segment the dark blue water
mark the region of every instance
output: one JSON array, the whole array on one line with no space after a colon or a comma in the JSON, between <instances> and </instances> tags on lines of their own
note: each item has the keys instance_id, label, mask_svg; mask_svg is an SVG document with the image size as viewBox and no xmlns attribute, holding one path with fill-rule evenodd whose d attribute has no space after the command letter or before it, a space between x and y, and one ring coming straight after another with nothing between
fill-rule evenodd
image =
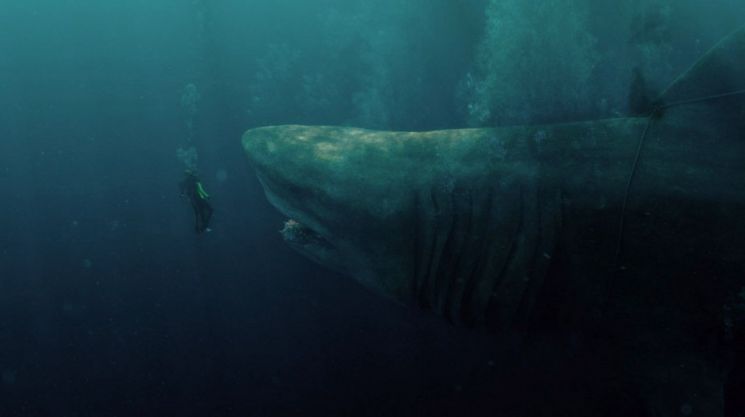
<instances>
[{"instance_id":1,"label":"dark blue water","mask_svg":"<svg viewBox=\"0 0 745 417\"><path fill-rule=\"evenodd\" d=\"M422 312L407 310L373 295L349 280L312 264L286 247L277 233L284 219L270 207L240 148L240 136L247 128L274 123L345 124L386 129L435 129L478 124L467 109L474 96L466 81L470 73L487 88L500 88L484 81L490 68L478 46L488 39L486 0L384 2L374 4L336 0L211 1L137 0L126 1L6 0L0 9L0 255L0 416L130 416L487 415L496 401L494 391L519 391L530 387L500 387L496 372L493 360L501 346L486 332L455 328ZM607 116L622 110L629 78L617 81L620 56L637 56L627 50L628 33L618 34L611 2L592 2L588 27L597 48L597 68L588 76L600 83L583 98L584 107L557 108L548 121ZM671 66L658 74L679 73L712 43L744 21L745 10L739 2L722 0L708 6L691 1L674 10L669 37ZM216 208L211 233L195 235L190 207L177 193L184 165L176 156L178 147L198 150L198 170ZM192 114L180 102L189 83L199 89L198 109ZM547 114L538 111L504 121L541 121ZM517 370L535 369L532 364L516 364ZM488 117L480 120L485 126L499 121Z\"/></svg>"}]
</instances>

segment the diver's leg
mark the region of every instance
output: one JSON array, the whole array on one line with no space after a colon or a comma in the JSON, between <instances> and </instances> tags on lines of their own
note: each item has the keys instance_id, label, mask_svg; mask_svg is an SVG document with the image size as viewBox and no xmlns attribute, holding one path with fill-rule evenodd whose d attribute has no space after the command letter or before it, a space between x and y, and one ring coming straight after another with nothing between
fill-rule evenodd
<instances>
[{"instance_id":1,"label":"diver's leg","mask_svg":"<svg viewBox=\"0 0 745 417\"><path fill-rule=\"evenodd\" d=\"M201 214L198 202L193 202L192 205L194 213L195 219L195 229L196 233L201 233L203 230L203 223Z\"/></svg>"},{"instance_id":2,"label":"diver's leg","mask_svg":"<svg viewBox=\"0 0 745 417\"><path fill-rule=\"evenodd\" d=\"M214 211L211 205L206 201L204 201L205 211L205 225L208 226Z\"/></svg>"},{"instance_id":3,"label":"diver's leg","mask_svg":"<svg viewBox=\"0 0 745 417\"><path fill-rule=\"evenodd\" d=\"M207 201L200 199L197 204L198 206L198 212L199 226L198 230L200 233L206 231L208 228L209 221L212 213L212 209Z\"/></svg>"}]
</instances>

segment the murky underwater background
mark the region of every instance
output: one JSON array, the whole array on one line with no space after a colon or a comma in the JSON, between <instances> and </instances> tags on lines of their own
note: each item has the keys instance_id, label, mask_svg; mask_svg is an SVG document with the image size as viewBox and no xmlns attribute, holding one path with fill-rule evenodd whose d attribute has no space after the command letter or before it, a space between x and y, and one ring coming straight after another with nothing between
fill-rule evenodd
<instances>
[{"instance_id":1,"label":"murky underwater background","mask_svg":"<svg viewBox=\"0 0 745 417\"><path fill-rule=\"evenodd\" d=\"M314 265L284 245L278 232L284 219L269 206L240 149L239 136L248 128L277 123L338 124L380 129L415 130L571 121L625 115L634 68L642 72L651 94L660 91L722 37L745 23L745 3L740 0L278 0L4 0L0 7L0 371L0 416L337 416L489 415L508 400L493 393L530 392L530 386L498 386L510 372L538 373L542 364L515 364L507 370L496 367L500 349L511 349L488 333L457 328L423 312L407 310L367 292L352 281ZM197 167L217 209L211 234L194 235L190 209L176 188L185 167Z\"/></svg>"}]
</instances>

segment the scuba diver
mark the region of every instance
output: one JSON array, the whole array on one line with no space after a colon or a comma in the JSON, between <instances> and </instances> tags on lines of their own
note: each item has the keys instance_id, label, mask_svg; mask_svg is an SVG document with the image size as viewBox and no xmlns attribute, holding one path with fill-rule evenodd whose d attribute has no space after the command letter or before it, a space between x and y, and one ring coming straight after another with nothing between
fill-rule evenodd
<instances>
[{"instance_id":1,"label":"scuba diver","mask_svg":"<svg viewBox=\"0 0 745 417\"><path fill-rule=\"evenodd\" d=\"M193 170L187 169L185 172L185 178L180 184L181 196L188 198L194 211L195 217L195 229L196 233L210 232L211 230L208 226L213 213L213 209L208 201L209 196L206 192L198 176Z\"/></svg>"}]
</instances>

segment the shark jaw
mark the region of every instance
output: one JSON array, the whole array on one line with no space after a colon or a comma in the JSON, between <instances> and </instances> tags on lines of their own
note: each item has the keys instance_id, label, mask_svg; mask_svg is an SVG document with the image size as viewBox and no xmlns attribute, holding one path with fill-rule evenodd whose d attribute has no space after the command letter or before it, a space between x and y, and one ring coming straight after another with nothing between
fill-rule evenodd
<instances>
[{"instance_id":1,"label":"shark jaw","mask_svg":"<svg viewBox=\"0 0 745 417\"><path fill-rule=\"evenodd\" d=\"M243 146L270 203L288 219L280 232L290 247L318 264L351 277L374 292L402 301L406 296L406 278L400 266L400 256L407 252L402 239L387 239L403 230L404 225L393 213L380 211L376 202L388 201L390 206L398 207L396 197L391 195L391 181L365 172L373 162L365 155L349 156L348 149L361 150L356 146L349 147L347 142L365 144L361 138L371 133L365 130L329 127L277 126L253 129L244 135ZM349 175L349 168L355 169L356 175Z\"/></svg>"},{"instance_id":2,"label":"shark jaw","mask_svg":"<svg viewBox=\"0 0 745 417\"><path fill-rule=\"evenodd\" d=\"M317 263L339 271L344 271L343 267L338 261L338 255L334 245L323 235L329 231L324 230L318 220L312 218L303 211L293 206L291 202L292 198L285 198L282 187L260 174L259 179L271 204L287 218L279 232L286 244L298 252Z\"/></svg>"}]
</instances>

